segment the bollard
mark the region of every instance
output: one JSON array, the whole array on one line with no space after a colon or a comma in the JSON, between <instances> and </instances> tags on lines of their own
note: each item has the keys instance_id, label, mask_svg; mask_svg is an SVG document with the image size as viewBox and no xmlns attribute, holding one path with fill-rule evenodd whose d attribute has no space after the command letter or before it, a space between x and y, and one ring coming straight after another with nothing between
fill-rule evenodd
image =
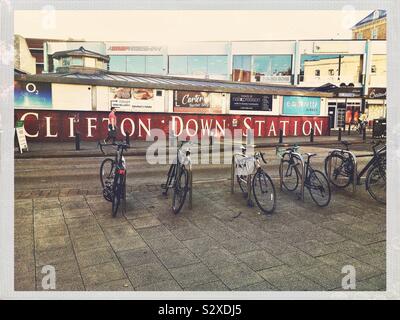
<instances>
[{"instance_id":1,"label":"bollard","mask_svg":"<svg viewBox=\"0 0 400 320\"><path fill-rule=\"evenodd\" d=\"M342 132L342 128L339 128L338 137L338 141L341 141Z\"/></svg>"},{"instance_id":2,"label":"bollard","mask_svg":"<svg viewBox=\"0 0 400 320\"><path fill-rule=\"evenodd\" d=\"M80 150L80 134L78 131L75 136L75 144L76 150Z\"/></svg>"},{"instance_id":3,"label":"bollard","mask_svg":"<svg viewBox=\"0 0 400 320\"><path fill-rule=\"evenodd\" d=\"M283 143L283 129L280 129L279 134L279 143Z\"/></svg>"},{"instance_id":4,"label":"bollard","mask_svg":"<svg viewBox=\"0 0 400 320\"><path fill-rule=\"evenodd\" d=\"M314 128L311 128L310 137L310 142L314 142Z\"/></svg>"},{"instance_id":5,"label":"bollard","mask_svg":"<svg viewBox=\"0 0 400 320\"><path fill-rule=\"evenodd\" d=\"M363 127L362 134L362 138L365 143L366 140L366 127Z\"/></svg>"},{"instance_id":6,"label":"bollard","mask_svg":"<svg viewBox=\"0 0 400 320\"><path fill-rule=\"evenodd\" d=\"M350 133L351 129L351 125L349 122L348 131L348 136L350 136L351 132Z\"/></svg>"},{"instance_id":7,"label":"bollard","mask_svg":"<svg viewBox=\"0 0 400 320\"><path fill-rule=\"evenodd\" d=\"M128 133L126 133L125 140L126 144L129 145L130 145L130 134Z\"/></svg>"}]
</instances>

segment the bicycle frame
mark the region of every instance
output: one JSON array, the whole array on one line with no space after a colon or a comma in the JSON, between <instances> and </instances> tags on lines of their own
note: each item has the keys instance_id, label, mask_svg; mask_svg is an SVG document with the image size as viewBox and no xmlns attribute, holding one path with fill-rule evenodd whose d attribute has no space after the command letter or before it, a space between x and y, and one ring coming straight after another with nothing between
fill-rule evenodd
<instances>
[{"instance_id":1,"label":"bicycle frame","mask_svg":"<svg viewBox=\"0 0 400 320\"><path fill-rule=\"evenodd\" d=\"M375 148L373 148L373 152L374 152L373 156L370 160L360 172L361 173L356 173L357 177L357 184L360 184L361 177L367 172L369 168L377 163L380 165L380 161L383 153L386 153L386 146L381 147L377 152Z\"/></svg>"}]
</instances>

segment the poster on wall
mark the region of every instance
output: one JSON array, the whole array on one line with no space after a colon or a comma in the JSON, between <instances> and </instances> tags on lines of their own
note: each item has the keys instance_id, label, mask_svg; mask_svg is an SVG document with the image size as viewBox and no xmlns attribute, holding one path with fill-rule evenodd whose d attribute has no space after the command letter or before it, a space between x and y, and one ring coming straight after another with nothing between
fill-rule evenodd
<instances>
[{"instance_id":1,"label":"poster on wall","mask_svg":"<svg viewBox=\"0 0 400 320\"><path fill-rule=\"evenodd\" d=\"M34 82L18 81L14 81L14 103L15 107L26 108L52 108L52 98L51 85L50 83Z\"/></svg>"},{"instance_id":2,"label":"poster on wall","mask_svg":"<svg viewBox=\"0 0 400 320\"><path fill-rule=\"evenodd\" d=\"M216 93L193 91L180 91L176 90L178 91L174 91L174 112L190 113L213 114L221 114L222 110L223 100L224 98L221 93Z\"/></svg>"},{"instance_id":3,"label":"poster on wall","mask_svg":"<svg viewBox=\"0 0 400 320\"><path fill-rule=\"evenodd\" d=\"M160 112L164 111L163 100L161 95L158 100L155 98L156 94L154 89L138 88L122 88L110 87L110 106L115 107L122 111L147 112L155 111Z\"/></svg>"},{"instance_id":4,"label":"poster on wall","mask_svg":"<svg viewBox=\"0 0 400 320\"><path fill-rule=\"evenodd\" d=\"M230 109L233 110L256 111L272 111L272 95L250 94L230 94Z\"/></svg>"},{"instance_id":5,"label":"poster on wall","mask_svg":"<svg viewBox=\"0 0 400 320\"><path fill-rule=\"evenodd\" d=\"M289 96L283 96L283 104L282 113L286 115L320 115L320 111L321 99L318 97L311 97Z\"/></svg>"}]
</instances>

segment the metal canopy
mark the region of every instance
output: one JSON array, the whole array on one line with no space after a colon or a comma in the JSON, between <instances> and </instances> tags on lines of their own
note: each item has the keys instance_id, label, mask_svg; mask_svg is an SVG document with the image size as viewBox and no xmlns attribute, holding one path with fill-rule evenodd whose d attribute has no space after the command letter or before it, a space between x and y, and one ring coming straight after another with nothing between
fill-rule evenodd
<instances>
[{"instance_id":1,"label":"metal canopy","mask_svg":"<svg viewBox=\"0 0 400 320\"><path fill-rule=\"evenodd\" d=\"M320 91L315 91L315 88L300 88L293 86L288 86L254 83L245 83L219 80L197 79L181 77L162 76L127 73L107 72L93 73L74 72L70 73L54 73L30 75L23 75L15 74L15 80L43 82L89 85L120 87L143 88L174 90L201 91L226 93L259 94L288 95L304 96L333 97L332 93Z\"/></svg>"}]
</instances>

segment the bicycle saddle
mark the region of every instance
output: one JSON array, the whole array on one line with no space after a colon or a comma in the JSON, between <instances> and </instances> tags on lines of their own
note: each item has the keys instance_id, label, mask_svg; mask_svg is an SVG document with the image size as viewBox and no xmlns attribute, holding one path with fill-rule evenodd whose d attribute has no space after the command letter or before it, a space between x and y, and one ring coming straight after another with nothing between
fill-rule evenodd
<instances>
[{"instance_id":1,"label":"bicycle saddle","mask_svg":"<svg viewBox=\"0 0 400 320\"><path fill-rule=\"evenodd\" d=\"M342 144L348 147L350 144L351 146L351 143L347 141L341 141Z\"/></svg>"},{"instance_id":2,"label":"bicycle saddle","mask_svg":"<svg viewBox=\"0 0 400 320\"><path fill-rule=\"evenodd\" d=\"M303 153L309 158L310 158L317 155L316 153Z\"/></svg>"}]
</instances>

